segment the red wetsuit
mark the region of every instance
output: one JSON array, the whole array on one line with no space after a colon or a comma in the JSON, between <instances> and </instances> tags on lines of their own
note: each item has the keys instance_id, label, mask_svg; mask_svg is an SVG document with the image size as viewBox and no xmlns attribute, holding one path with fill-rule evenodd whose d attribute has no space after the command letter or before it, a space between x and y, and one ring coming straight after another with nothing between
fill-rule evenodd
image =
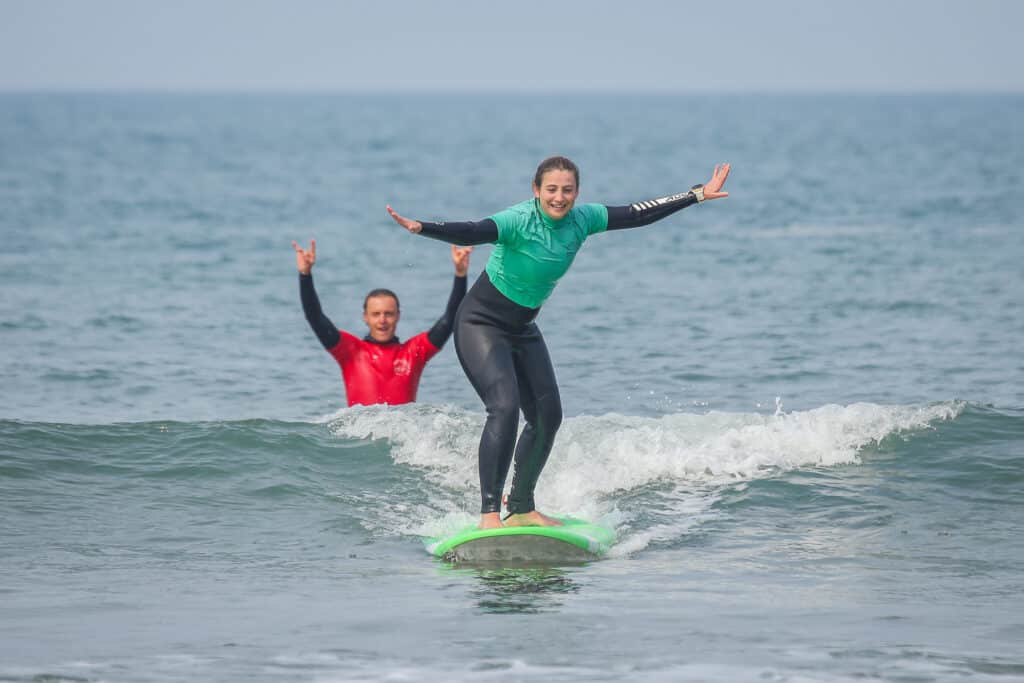
<instances>
[{"instance_id":1,"label":"red wetsuit","mask_svg":"<svg viewBox=\"0 0 1024 683\"><path fill-rule=\"evenodd\" d=\"M358 338L344 331L339 331L341 340L329 352L339 364L345 384L348 405L401 404L415 401L421 375L426 363L441 350L431 343L426 332L421 333L404 342L378 343Z\"/></svg>"},{"instance_id":2,"label":"red wetsuit","mask_svg":"<svg viewBox=\"0 0 1024 683\"><path fill-rule=\"evenodd\" d=\"M300 275L300 297L307 320L323 346L341 366L348 406L379 404L397 405L415 401L419 382L425 365L440 350L452 333L455 314L466 292L466 276L455 276L446 311L429 331L423 332L402 343L397 337L389 342L377 342L368 336L360 339L347 332L338 329L322 312L311 274Z\"/></svg>"}]
</instances>

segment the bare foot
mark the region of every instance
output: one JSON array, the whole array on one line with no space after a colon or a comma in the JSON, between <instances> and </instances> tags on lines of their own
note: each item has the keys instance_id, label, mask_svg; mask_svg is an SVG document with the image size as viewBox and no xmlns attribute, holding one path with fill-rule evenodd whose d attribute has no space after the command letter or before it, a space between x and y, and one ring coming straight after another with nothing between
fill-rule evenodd
<instances>
[{"instance_id":1,"label":"bare foot","mask_svg":"<svg viewBox=\"0 0 1024 683\"><path fill-rule=\"evenodd\" d=\"M526 513L514 514L505 519L505 526L560 526L564 524L561 521L545 515L536 510Z\"/></svg>"},{"instance_id":2,"label":"bare foot","mask_svg":"<svg viewBox=\"0 0 1024 683\"><path fill-rule=\"evenodd\" d=\"M500 528L504 526L500 518L500 514L496 512L494 513L486 513L482 514L479 522L478 529L489 529Z\"/></svg>"}]
</instances>

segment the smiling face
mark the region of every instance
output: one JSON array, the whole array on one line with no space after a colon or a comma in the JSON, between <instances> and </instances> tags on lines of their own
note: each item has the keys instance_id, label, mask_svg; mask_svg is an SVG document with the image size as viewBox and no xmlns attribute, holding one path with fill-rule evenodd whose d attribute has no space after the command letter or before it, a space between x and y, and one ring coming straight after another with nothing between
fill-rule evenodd
<instances>
[{"instance_id":1,"label":"smiling face","mask_svg":"<svg viewBox=\"0 0 1024 683\"><path fill-rule=\"evenodd\" d=\"M398 302L394 297L386 295L369 296L365 301L363 318L369 329L370 337L379 342L386 342L391 340L394 336L400 316Z\"/></svg>"},{"instance_id":2,"label":"smiling face","mask_svg":"<svg viewBox=\"0 0 1024 683\"><path fill-rule=\"evenodd\" d=\"M573 207L578 194L578 187L575 175L572 171L561 169L553 169L544 172L539 185L534 184L533 189L535 195L543 212L551 219L557 221L562 220Z\"/></svg>"}]
</instances>

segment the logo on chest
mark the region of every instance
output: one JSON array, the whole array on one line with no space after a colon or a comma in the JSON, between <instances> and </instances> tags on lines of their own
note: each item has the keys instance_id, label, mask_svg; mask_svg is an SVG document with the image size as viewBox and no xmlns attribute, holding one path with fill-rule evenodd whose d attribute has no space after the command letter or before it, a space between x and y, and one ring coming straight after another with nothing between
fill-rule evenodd
<instances>
[{"instance_id":1,"label":"logo on chest","mask_svg":"<svg viewBox=\"0 0 1024 683\"><path fill-rule=\"evenodd\" d=\"M393 368L394 374L402 376L410 374L411 370L411 364L408 359L402 358L396 358L393 363Z\"/></svg>"},{"instance_id":2,"label":"logo on chest","mask_svg":"<svg viewBox=\"0 0 1024 683\"><path fill-rule=\"evenodd\" d=\"M388 366L390 366L390 376L405 376L410 375L413 369L413 361L406 356L381 353L375 349L369 353L369 359L376 372L383 377L389 376Z\"/></svg>"}]
</instances>

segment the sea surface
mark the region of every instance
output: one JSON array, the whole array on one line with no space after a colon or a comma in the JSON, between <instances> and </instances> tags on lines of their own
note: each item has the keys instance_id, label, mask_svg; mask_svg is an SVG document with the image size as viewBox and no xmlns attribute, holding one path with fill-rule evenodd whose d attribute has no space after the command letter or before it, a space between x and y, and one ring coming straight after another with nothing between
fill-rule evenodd
<instances>
[{"instance_id":1,"label":"sea surface","mask_svg":"<svg viewBox=\"0 0 1024 683\"><path fill-rule=\"evenodd\" d=\"M1001 96L281 95L7 93L0 103L0 682L665 681L1024 681L1024 96ZM485 415L448 344L425 371L417 405L346 408L340 374L302 317L292 242L317 239L316 282L325 311L338 326L361 335L361 298L371 287L391 287L402 299L401 337L427 329L443 311L453 273L447 245L408 234L387 218L385 205L422 220L479 219L529 197L533 169L551 154L565 154L582 167L582 200L618 205L683 191L730 161L729 199L694 206L649 227L600 235L589 240L539 317L560 382L566 418L537 492L540 508L614 526L620 539L607 558L577 566L469 567L448 565L427 554L421 539L472 523L479 507L475 449ZM481 271L490 248L472 254L471 278Z\"/></svg>"}]
</instances>

